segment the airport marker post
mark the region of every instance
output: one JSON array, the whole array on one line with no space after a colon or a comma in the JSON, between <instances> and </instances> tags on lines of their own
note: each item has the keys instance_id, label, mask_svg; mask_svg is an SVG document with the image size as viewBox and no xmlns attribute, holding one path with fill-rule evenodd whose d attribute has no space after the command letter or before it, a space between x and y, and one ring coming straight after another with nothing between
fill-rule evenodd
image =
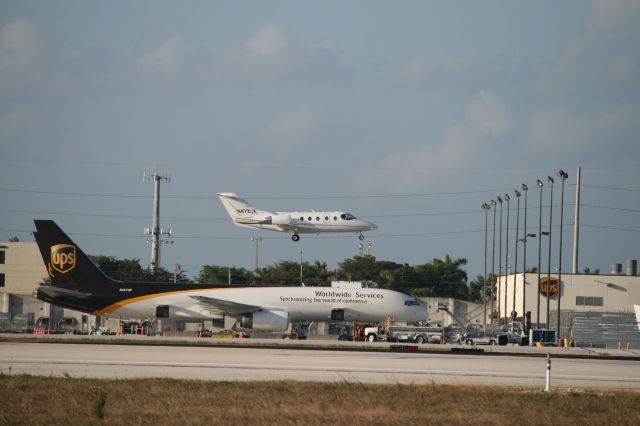
<instances>
[{"instance_id":1,"label":"airport marker post","mask_svg":"<svg viewBox=\"0 0 640 426\"><path fill-rule=\"evenodd\" d=\"M550 391L550 384L551 366L551 362L550 353L547 354L546 373L546 382L545 391L548 392Z\"/></svg>"}]
</instances>

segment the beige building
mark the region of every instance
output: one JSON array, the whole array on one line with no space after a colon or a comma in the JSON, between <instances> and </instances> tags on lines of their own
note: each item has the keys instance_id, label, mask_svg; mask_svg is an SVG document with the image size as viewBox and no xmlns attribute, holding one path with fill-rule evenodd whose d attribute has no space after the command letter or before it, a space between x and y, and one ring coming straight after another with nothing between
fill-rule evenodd
<instances>
[{"instance_id":1,"label":"beige building","mask_svg":"<svg viewBox=\"0 0 640 426\"><path fill-rule=\"evenodd\" d=\"M36 242L26 242L12 241L8 242L0 241L0 315L4 324L0 324L0 328L16 330L30 328L38 319L48 317L58 320L65 318L73 318L86 329L90 323L95 324L95 318L78 312L54 306L39 300L35 297L35 293L41 282L46 279L48 275Z\"/></svg>"},{"instance_id":2,"label":"beige building","mask_svg":"<svg viewBox=\"0 0 640 426\"><path fill-rule=\"evenodd\" d=\"M560 310L570 310L578 312L634 312L634 304L640 304L640 276L618 274L610 275L563 274L561 282L557 287L558 274L551 274L551 282L549 304L549 313L557 312L558 297L560 297ZM527 273L499 277L499 309L501 318L508 318L513 310L519 319L523 312L523 295L525 312L530 311L532 324L536 325L539 320L544 327L547 317L546 274L541 274L540 285L536 273ZM515 308L513 303L514 299L514 287L515 289ZM497 303L493 311L498 311Z\"/></svg>"}]
</instances>

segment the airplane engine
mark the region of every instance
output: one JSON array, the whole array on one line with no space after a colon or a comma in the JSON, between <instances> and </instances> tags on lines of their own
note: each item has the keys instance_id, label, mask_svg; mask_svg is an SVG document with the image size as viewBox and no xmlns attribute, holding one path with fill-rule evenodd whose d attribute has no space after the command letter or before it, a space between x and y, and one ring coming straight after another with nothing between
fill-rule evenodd
<instances>
[{"instance_id":1,"label":"airplane engine","mask_svg":"<svg viewBox=\"0 0 640 426\"><path fill-rule=\"evenodd\" d=\"M277 225L286 225L291 223L291 215L280 214L278 215L273 215L272 218L272 224Z\"/></svg>"},{"instance_id":2,"label":"airplane engine","mask_svg":"<svg viewBox=\"0 0 640 426\"><path fill-rule=\"evenodd\" d=\"M239 324L244 328L248 328L258 331L284 331L288 329L288 312L284 311L277 311L263 310L251 314L243 315Z\"/></svg>"}]
</instances>

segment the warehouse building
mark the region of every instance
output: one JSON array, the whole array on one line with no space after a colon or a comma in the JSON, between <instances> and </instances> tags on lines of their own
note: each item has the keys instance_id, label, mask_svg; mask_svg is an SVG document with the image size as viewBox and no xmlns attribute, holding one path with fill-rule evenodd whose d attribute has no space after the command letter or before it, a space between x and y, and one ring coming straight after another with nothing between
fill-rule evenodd
<instances>
[{"instance_id":1,"label":"warehouse building","mask_svg":"<svg viewBox=\"0 0 640 426\"><path fill-rule=\"evenodd\" d=\"M0 242L0 331L9 331L22 332L33 329L39 318L51 318L52 325L61 326L64 321L77 330L87 332L91 326L95 326L95 317L59 307L38 300L35 296L36 289L49 277L37 246L36 242L21 242L15 237L6 242Z\"/></svg>"},{"instance_id":2,"label":"warehouse building","mask_svg":"<svg viewBox=\"0 0 640 426\"><path fill-rule=\"evenodd\" d=\"M557 274L541 274L539 278L537 273L515 274L499 277L497 287L498 300L494 302L493 317L495 323L499 317L501 323L508 324L512 318L521 321L524 313L530 312L531 328L558 329L558 300L560 304L560 338L577 339L582 338L598 346L614 346L621 342L628 343L633 347L640 347L640 335L633 305L640 305L640 277L636 275L635 261L630 261L626 275L622 273L620 264L615 264L611 274L562 274L560 283Z\"/></svg>"}]
</instances>

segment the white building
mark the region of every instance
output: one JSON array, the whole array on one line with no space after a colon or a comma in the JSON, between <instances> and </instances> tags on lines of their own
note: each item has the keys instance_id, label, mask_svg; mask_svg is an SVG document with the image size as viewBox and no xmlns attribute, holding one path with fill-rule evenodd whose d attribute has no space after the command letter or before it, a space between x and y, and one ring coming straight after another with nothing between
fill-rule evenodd
<instances>
[{"instance_id":1,"label":"white building","mask_svg":"<svg viewBox=\"0 0 640 426\"><path fill-rule=\"evenodd\" d=\"M634 312L633 304L640 304L640 277L632 275L608 275L562 274L561 284L557 286L558 274L551 274L551 285L550 290L551 296L547 299L546 290L547 274L542 273L538 284L538 273L526 273L498 277L498 299L494 307L494 312L504 320L509 317L514 310L517 318L522 318L523 312L531 312L531 321L535 328L538 322L544 326L547 319L547 300L549 304L549 312L558 311L558 297L560 297L560 310L599 312Z\"/></svg>"}]
</instances>

